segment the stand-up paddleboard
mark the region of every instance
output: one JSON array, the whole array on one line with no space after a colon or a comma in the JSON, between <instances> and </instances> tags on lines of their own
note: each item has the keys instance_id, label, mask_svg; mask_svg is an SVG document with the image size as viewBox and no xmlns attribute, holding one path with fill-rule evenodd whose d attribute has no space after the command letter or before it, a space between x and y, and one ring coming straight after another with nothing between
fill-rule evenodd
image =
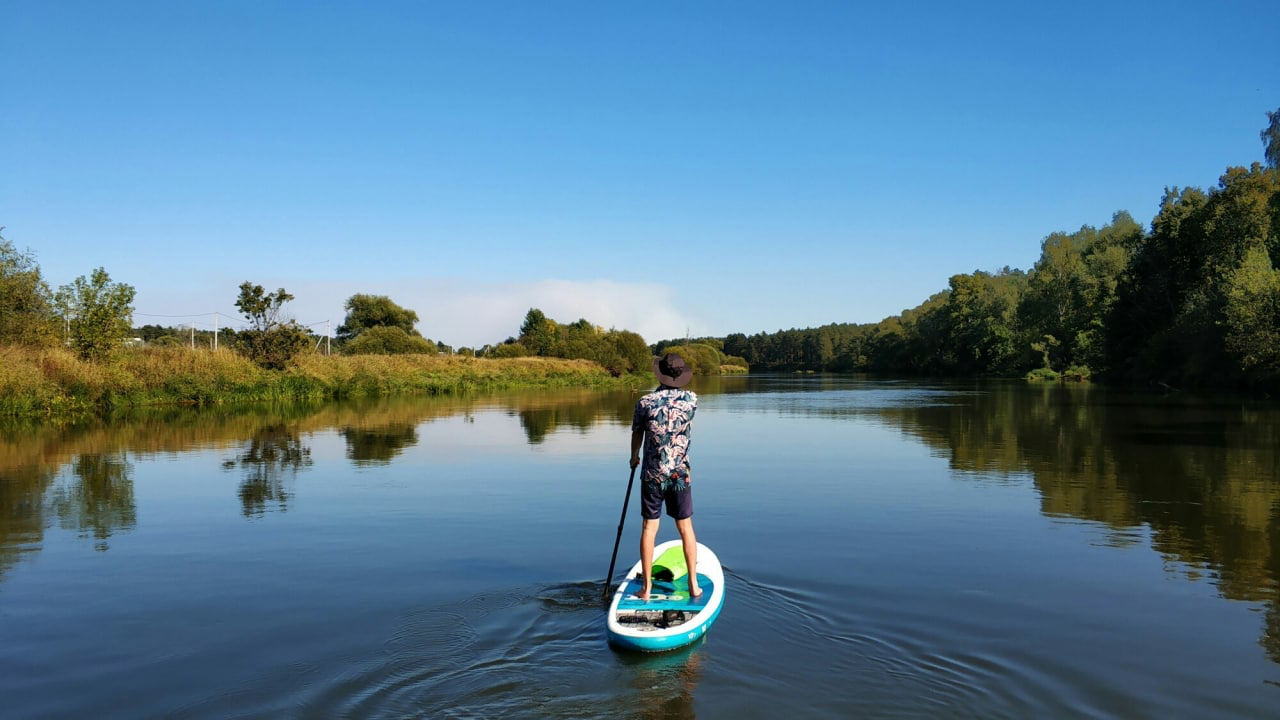
<instances>
[{"instance_id":1,"label":"stand-up paddleboard","mask_svg":"<svg viewBox=\"0 0 1280 720\"><path fill-rule=\"evenodd\" d=\"M646 652L658 652L675 649L690 644L703 636L719 614L725 595L723 571L717 556L701 542L697 547L697 578L701 594L696 600L690 597L681 540L677 539L660 544L654 550L653 574L655 578L649 600L640 600L635 594L643 590L641 562L637 562L614 593L607 617L609 642L618 647Z\"/></svg>"}]
</instances>

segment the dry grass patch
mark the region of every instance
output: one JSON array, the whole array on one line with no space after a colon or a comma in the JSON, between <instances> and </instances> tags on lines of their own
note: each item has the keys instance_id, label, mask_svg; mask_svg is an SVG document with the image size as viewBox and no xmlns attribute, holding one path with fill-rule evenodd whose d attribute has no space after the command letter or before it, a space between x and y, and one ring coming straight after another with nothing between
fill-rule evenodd
<instances>
[{"instance_id":1,"label":"dry grass patch","mask_svg":"<svg viewBox=\"0 0 1280 720\"><path fill-rule=\"evenodd\" d=\"M0 346L0 415L53 415L64 411L103 410L149 406L180 405L207 406L246 401L291 401L415 394L439 395L522 388L599 387L619 383L604 368L591 361L530 357L495 359L432 355L303 356L294 368L284 371L264 370L234 351L163 347L121 350L106 363L88 362L62 348L35 349Z\"/></svg>"}]
</instances>

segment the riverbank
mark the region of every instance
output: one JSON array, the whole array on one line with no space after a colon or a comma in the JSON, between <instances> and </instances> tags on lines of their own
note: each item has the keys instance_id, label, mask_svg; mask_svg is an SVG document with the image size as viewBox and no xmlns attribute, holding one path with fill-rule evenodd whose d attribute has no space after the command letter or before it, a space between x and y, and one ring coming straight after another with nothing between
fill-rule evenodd
<instances>
[{"instance_id":1,"label":"riverbank","mask_svg":"<svg viewBox=\"0 0 1280 720\"><path fill-rule=\"evenodd\" d=\"M650 378L616 378L598 364L589 361L531 357L500 359L418 355L304 356L295 366L283 371L264 370L235 352L184 348L139 348L120 352L107 363L86 362L62 348L38 350L19 347L0 347L0 415L32 417L115 411L138 407L167 406L210 406L247 402L288 402L414 394L439 395L496 390L583 387L626 387L650 382Z\"/></svg>"}]
</instances>

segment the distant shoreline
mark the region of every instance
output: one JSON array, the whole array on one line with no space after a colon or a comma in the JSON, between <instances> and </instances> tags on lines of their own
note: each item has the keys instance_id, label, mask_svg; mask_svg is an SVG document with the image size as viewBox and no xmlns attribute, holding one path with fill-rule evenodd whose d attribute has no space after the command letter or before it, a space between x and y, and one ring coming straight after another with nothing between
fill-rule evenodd
<instances>
[{"instance_id":1,"label":"distant shoreline","mask_svg":"<svg viewBox=\"0 0 1280 720\"><path fill-rule=\"evenodd\" d=\"M250 402L293 402L401 395L448 395L500 390L582 387L608 388L637 387L651 383L651 377L615 376L593 361L534 357L498 359L427 355L365 355L343 356L308 355L286 370L264 370L234 351L181 348L142 348L123 350L106 363L85 362L67 350L0 346L0 416L36 419L116 412L133 408L175 406L207 407Z\"/></svg>"}]
</instances>

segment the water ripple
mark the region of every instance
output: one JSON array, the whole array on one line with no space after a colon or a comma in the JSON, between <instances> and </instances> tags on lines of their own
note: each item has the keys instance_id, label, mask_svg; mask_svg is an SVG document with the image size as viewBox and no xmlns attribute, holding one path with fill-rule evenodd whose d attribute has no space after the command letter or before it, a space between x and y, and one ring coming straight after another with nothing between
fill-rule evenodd
<instances>
[{"instance_id":1,"label":"water ripple","mask_svg":"<svg viewBox=\"0 0 1280 720\"><path fill-rule=\"evenodd\" d=\"M686 690L689 650L652 659L620 655L607 649L604 633L600 583L574 583L487 593L450 606L425 608L406 615L383 647L383 655L354 665L350 674L315 691L306 704L306 714L318 717L490 718L499 717L586 718L604 715L637 716L661 706L665 717L691 717L692 693ZM670 699L684 697L690 713L671 713Z\"/></svg>"},{"instance_id":2,"label":"water ripple","mask_svg":"<svg viewBox=\"0 0 1280 720\"><path fill-rule=\"evenodd\" d=\"M792 687L818 684L825 689L820 697L796 698L790 710L798 716L955 717L1011 718L1040 717L1114 717L1133 706L1134 695L1081 692L1081 688L1096 688L1086 667L1073 666L1036 652L1035 645L1011 632L1006 636L990 636L991 626L965 622L960 608L951 623L941 624L936 616L895 603L893 595L880 596L872 592L852 596L846 588L825 589L813 582L803 591L731 574L729 580L732 602L716 640L720 653L727 649L738 657L735 672L759 681L734 687L744 708L758 707ZM1158 698L1142 697L1141 706L1160 707ZM754 652L748 644L769 647L769 653ZM770 664L772 657L787 659L784 664Z\"/></svg>"}]
</instances>

